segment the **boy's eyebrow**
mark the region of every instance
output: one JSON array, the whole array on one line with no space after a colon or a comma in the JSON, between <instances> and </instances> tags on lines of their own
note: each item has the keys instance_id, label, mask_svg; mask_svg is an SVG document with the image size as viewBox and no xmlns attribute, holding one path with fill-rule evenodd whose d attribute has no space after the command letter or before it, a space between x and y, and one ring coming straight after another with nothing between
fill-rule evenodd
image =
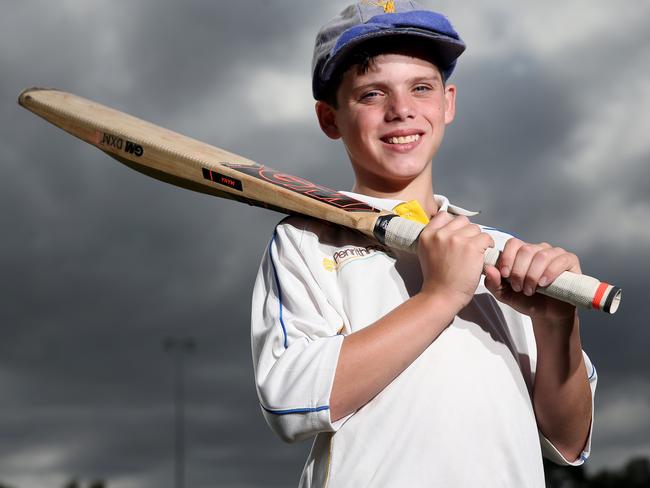
<instances>
[{"instance_id":1,"label":"boy's eyebrow","mask_svg":"<svg viewBox=\"0 0 650 488\"><path fill-rule=\"evenodd\" d=\"M431 76L421 76L412 78L408 80L409 82L413 83L421 81L427 81L442 82L441 76L437 73L436 73Z\"/></svg>"},{"instance_id":2,"label":"boy's eyebrow","mask_svg":"<svg viewBox=\"0 0 650 488\"><path fill-rule=\"evenodd\" d=\"M442 83L441 76L436 73L429 76L417 76L406 80L406 84L412 84L425 81L432 82ZM374 81L370 81L357 86L353 86L352 88L354 91L361 90L372 87L383 86L389 84L381 79Z\"/></svg>"}]
</instances>

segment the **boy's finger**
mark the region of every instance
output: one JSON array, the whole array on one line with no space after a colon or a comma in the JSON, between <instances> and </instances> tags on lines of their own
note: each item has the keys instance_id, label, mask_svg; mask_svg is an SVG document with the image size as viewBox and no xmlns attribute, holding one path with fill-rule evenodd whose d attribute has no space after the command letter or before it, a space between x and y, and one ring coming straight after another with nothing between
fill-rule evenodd
<instances>
[{"instance_id":1,"label":"boy's finger","mask_svg":"<svg viewBox=\"0 0 650 488\"><path fill-rule=\"evenodd\" d=\"M533 257L523 282L523 290L524 294L531 296L538 286L545 286L556 278L564 269L556 273L554 269L549 270L549 267L553 261L567 252L560 248L543 248L536 252ZM554 267L558 269L562 266L559 263ZM542 281L541 278L550 279L549 281Z\"/></svg>"},{"instance_id":2,"label":"boy's finger","mask_svg":"<svg viewBox=\"0 0 650 488\"><path fill-rule=\"evenodd\" d=\"M474 236L479 234L483 231L480 226L471 222L466 216L455 216L440 230L448 235L457 234L468 237Z\"/></svg>"},{"instance_id":3,"label":"boy's finger","mask_svg":"<svg viewBox=\"0 0 650 488\"><path fill-rule=\"evenodd\" d=\"M454 220L454 216L445 211L440 211L435 214L430 220L426 227L433 229L440 229L446 225L450 222Z\"/></svg>"},{"instance_id":4,"label":"boy's finger","mask_svg":"<svg viewBox=\"0 0 650 488\"><path fill-rule=\"evenodd\" d=\"M581 271L578 257L575 254L564 251L563 252L554 257L548 265L540 278L539 285L543 287L554 281L559 275L565 271L570 271L574 273L582 274Z\"/></svg>"},{"instance_id":5,"label":"boy's finger","mask_svg":"<svg viewBox=\"0 0 650 488\"><path fill-rule=\"evenodd\" d=\"M445 230L451 231L455 231L469 225L473 225L466 216L451 216L451 218L445 225Z\"/></svg>"},{"instance_id":6,"label":"boy's finger","mask_svg":"<svg viewBox=\"0 0 650 488\"><path fill-rule=\"evenodd\" d=\"M510 284L514 291L519 292L524 291L524 281L528 273L531 264L536 253L543 249L550 247L548 244L529 244L525 243L518 247L514 260L511 265L510 276L509 275Z\"/></svg>"},{"instance_id":7,"label":"boy's finger","mask_svg":"<svg viewBox=\"0 0 650 488\"><path fill-rule=\"evenodd\" d=\"M484 232L480 232L480 234L477 238L482 250L483 251L487 250L486 249L495 247L495 242L491 235L488 234Z\"/></svg>"},{"instance_id":8,"label":"boy's finger","mask_svg":"<svg viewBox=\"0 0 650 488\"><path fill-rule=\"evenodd\" d=\"M485 286L490 290L497 290L501 286L502 282L501 275L498 269L494 266L490 265L486 265L484 268L485 282Z\"/></svg>"},{"instance_id":9,"label":"boy's finger","mask_svg":"<svg viewBox=\"0 0 650 488\"><path fill-rule=\"evenodd\" d=\"M509 278L516 255L520 247L524 245L524 242L516 238L511 238L506 243L502 252L501 253L496 265L504 278Z\"/></svg>"},{"instance_id":10,"label":"boy's finger","mask_svg":"<svg viewBox=\"0 0 650 488\"><path fill-rule=\"evenodd\" d=\"M451 223L445 227L445 230L453 230L454 234L459 235L465 237L472 237L477 236L483 232L480 226L476 224L469 223L463 226L461 226L455 229L450 229Z\"/></svg>"}]
</instances>

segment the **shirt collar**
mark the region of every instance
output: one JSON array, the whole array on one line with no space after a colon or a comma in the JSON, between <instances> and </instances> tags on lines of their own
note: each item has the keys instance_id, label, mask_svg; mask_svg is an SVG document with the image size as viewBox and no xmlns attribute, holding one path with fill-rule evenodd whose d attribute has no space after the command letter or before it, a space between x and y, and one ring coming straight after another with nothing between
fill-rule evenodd
<instances>
[{"instance_id":1,"label":"shirt collar","mask_svg":"<svg viewBox=\"0 0 650 488\"><path fill-rule=\"evenodd\" d=\"M398 205L404 203L404 200L384 199L346 191L339 192L342 193L353 198L364 202L372 206L381 210L391 211ZM467 210L463 208L450 203L446 196L434 194L434 198L439 208L439 211L446 211L455 215L462 215L470 217L478 215L480 212Z\"/></svg>"}]
</instances>

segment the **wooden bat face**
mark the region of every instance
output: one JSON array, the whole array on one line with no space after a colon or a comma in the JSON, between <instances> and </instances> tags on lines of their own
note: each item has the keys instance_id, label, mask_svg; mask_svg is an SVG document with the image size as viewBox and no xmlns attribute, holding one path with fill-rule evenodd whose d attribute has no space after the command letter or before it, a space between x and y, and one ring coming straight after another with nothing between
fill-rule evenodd
<instances>
[{"instance_id":1,"label":"wooden bat face","mask_svg":"<svg viewBox=\"0 0 650 488\"><path fill-rule=\"evenodd\" d=\"M298 213L334 222L371 235L377 217L386 213L339 192L296 176L286 174L215 147L171 131L105 106L63 91L33 88L22 92L19 97L19 104L73 135L93 145L133 169L158 179L181 187L270 209L284 213Z\"/></svg>"}]
</instances>

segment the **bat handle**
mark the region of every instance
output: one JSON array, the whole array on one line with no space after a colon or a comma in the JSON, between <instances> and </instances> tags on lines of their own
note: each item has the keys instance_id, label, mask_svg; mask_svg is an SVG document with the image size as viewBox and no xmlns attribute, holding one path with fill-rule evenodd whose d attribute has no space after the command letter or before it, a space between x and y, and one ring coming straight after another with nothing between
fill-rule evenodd
<instances>
[{"instance_id":1,"label":"bat handle","mask_svg":"<svg viewBox=\"0 0 650 488\"><path fill-rule=\"evenodd\" d=\"M622 292L621 288L609 284L589 276L566 271L546 287L538 287L536 292L583 308L598 310L611 314L615 313L620 304ZM417 252L417 240L425 225L392 215L378 217L373 235L382 243L392 248L413 253ZM485 252L485 264L495 265L501 253L497 249L491 248Z\"/></svg>"}]
</instances>

